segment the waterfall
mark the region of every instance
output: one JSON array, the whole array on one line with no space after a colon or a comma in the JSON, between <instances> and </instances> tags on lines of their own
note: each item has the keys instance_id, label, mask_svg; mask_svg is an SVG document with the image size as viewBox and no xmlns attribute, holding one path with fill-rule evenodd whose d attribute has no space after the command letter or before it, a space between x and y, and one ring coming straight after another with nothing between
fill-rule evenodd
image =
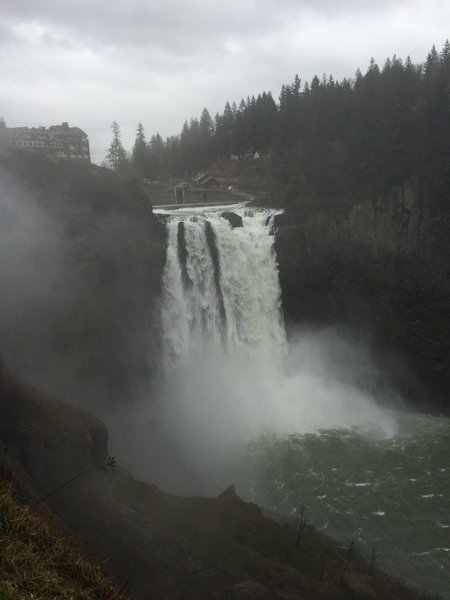
<instances>
[{"instance_id":1,"label":"waterfall","mask_svg":"<svg viewBox=\"0 0 450 600\"><path fill-rule=\"evenodd\" d=\"M279 367L286 350L286 340L281 311L281 297L274 243L273 219L277 211L265 209L250 209L243 207L233 207L233 213L242 219L242 226L233 227L229 220L223 216L223 209L178 210L167 217L168 238L166 263L163 275L163 293L161 305L161 319L163 334L163 361L166 374L185 361L206 353L222 351L228 355L237 356L250 367L256 363L272 370Z\"/></svg>"},{"instance_id":2,"label":"waterfall","mask_svg":"<svg viewBox=\"0 0 450 600\"><path fill-rule=\"evenodd\" d=\"M262 435L287 435L300 432L316 432L326 428L356 428L379 431L383 435L390 435L395 428L392 418L377 406L369 392L354 383L363 352L344 343L336 346L336 333L331 331L314 334L304 330L287 344L282 313L277 260L274 248L274 224L275 210L250 208L241 205L232 207L233 215L224 213L224 208L179 209L172 212L158 211L167 226L167 253L163 275L160 320L162 335L162 364L158 406L154 409L159 429L192 467L210 474L216 471L217 465L226 463L229 452Z\"/></svg>"}]
</instances>

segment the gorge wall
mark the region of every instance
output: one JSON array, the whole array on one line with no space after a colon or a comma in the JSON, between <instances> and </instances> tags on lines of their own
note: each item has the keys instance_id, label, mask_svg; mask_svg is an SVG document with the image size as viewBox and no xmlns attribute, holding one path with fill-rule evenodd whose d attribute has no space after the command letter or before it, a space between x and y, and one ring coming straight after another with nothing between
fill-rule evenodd
<instances>
[{"instance_id":1,"label":"gorge wall","mask_svg":"<svg viewBox=\"0 0 450 600\"><path fill-rule=\"evenodd\" d=\"M406 397L424 407L432 403L437 410L445 410L445 396L450 380L449 350L450 300L448 214L443 207L435 206L422 196L419 189L412 186L397 189L375 201L364 201L327 208L311 208L278 216L276 243L285 316L288 327L294 323L313 325L343 324L369 339L374 354Z\"/></svg>"},{"instance_id":2,"label":"gorge wall","mask_svg":"<svg viewBox=\"0 0 450 600\"><path fill-rule=\"evenodd\" d=\"M58 161L30 153L0 152L0 279L2 283L0 302L0 350L9 369L21 379L64 399L94 410L114 404L121 404L143 394L149 394L150 380L158 352L158 331L153 325L154 301L158 297L164 258L165 228L155 217L138 181L120 179L110 170L72 161Z\"/></svg>"}]
</instances>

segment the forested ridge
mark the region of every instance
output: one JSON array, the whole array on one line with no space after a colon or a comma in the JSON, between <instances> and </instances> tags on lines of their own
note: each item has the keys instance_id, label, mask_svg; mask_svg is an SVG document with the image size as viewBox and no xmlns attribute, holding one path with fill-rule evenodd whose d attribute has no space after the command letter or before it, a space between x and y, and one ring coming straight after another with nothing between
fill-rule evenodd
<instances>
[{"instance_id":1,"label":"forested ridge","mask_svg":"<svg viewBox=\"0 0 450 600\"><path fill-rule=\"evenodd\" d=\"M213 120L205 107L200 117L186 121L180 133L165 140L157 133L147 141L142 124L138 125L136 140L130 158L130 166L139 176L151 179L164 179L170 176L181 177L185 174L208 168L215 160L252 157L256 151L261 156L269 156L273 188L285 203L331 201L336 202L360 195L374 197L406 181L417 182L441 206L445 201L450 180L450 45L447 39L441 51L432 48L423 64L413 64L409 56L405 61L395 56L387 59L381 69L372 58L364 75L358 68L354 78L337 81L331 76L316 77L304 84L297 74L292 83L283 85L277 103L269 91L244 99L239 104L227 102L222 114L216 114Z\"/></svg>"}]
</instances>

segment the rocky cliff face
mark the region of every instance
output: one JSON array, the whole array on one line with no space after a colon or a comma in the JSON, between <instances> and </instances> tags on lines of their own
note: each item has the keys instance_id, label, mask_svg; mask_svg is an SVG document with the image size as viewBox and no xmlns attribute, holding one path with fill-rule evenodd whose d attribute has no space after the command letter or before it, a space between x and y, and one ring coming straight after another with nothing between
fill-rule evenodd
<instances>
[{"instance_id":1,"label":"rocky cliff face","mask_svg":"<svg viewBox=\"0 0 450 600\"><path fill-rule=\"evenodd\" d=\"M450 382L449 350L450 302L448 213L426 201L417 189L405 187L373 202L367 201L330 208L311 208L300 213L287 213L278 217L276 247L279 261L283 303L287 323L329 324L342 323L367 335L380 363L386 367L405 395L421 403L435 400L439 410L445 405L444 393Z\"/></svg>"}]
</instances>

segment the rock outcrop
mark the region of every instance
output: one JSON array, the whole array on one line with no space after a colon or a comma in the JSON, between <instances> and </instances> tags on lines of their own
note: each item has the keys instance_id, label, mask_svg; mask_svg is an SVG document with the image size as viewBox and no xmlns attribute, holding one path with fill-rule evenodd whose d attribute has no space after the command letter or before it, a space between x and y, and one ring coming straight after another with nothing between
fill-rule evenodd
<instances>
[{"instance_id":1,"label":"rock outcrop","mask_svg":"<svg viewBox=\"0 0 450 600\"><path fill-rule=\"evenodd\" d=\"M220 215L227 220L228 220L232 227L234 228L243 226L242 217L233 212L229 211L224 212Z\"/></svg>"},{"instance_id":2,"label":"rock outcrop","mask_svg":"<svg viewBox=\"0 0 450 600\"><path fill-rule=\"evenodd\" d=\"M287 322L317 324L345 323L352 328L364 331L380 361L388 369L407 397L415 397L421 405L433 400L438 410L445 410L445 395L450 383L449 345L450 317L450 279L448 275L450 245L448 212L425 201L417 189L401 188L374 202L363 202L329 208L310 208L302 213L286 213L277 218L276 246L279 264L283 305Z\"/></svg>"}]
</instances>

